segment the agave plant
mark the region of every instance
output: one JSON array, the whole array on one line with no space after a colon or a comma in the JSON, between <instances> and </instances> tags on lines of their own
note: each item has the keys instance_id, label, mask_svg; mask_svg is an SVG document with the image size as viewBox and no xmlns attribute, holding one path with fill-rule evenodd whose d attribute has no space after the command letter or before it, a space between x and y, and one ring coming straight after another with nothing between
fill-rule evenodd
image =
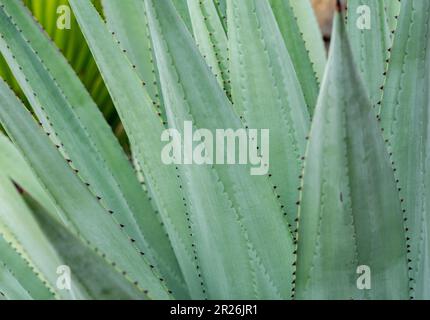
<instances>
[{"instance_id":1,"label":"agave plant","mask_svg":"<svg viewBox=\"0 0 430 320\"><path fill-rule=\"evenodd\" d=\"M430 248L428 211L430 150L429 107L429 61L430 4L426 1L359 0L339 1L328 60L310 2L297 0L104 0L98 11L90 0L68 0L69 4L101 76L129 141L131 153L124 151L96 103L76 71L40 26L23 2L0 0L0 51L16 82L7 81L28 100L24 105L5 81L0 80L0 123L6 135L0 135L0 299L430 299ZM250 175L251 164L165 164L161 157L166 143L161 138L168 128L184 134L184 123L192 123L194 129L215 130L270 129L270 160L266 175ZM252 149L262 155L262 142L254 142ZM209 150L209 141L199 141Z\"/></svg>"}]
</instances>

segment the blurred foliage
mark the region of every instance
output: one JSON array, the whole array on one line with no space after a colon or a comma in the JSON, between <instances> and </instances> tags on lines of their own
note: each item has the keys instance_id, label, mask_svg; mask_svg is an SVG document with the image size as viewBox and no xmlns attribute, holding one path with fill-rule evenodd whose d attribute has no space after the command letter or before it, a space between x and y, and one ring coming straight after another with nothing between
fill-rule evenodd
<instances>
[{"instance_id":1,"label":"blurred foliage","mask_svg":"<svg viewBox=\"0 0 430 320\"><path fill-rule=\"evenodd\" d=\"M71 16L71 29L61 29L57 28L57 20L61 14L56 11L62 5L68 5L68 0L21 0L48 35L55 43L78 75L100 109L125 149L128 150L128 142L119 118L116 112L109 94L82 33L78 25L72 10L70 10ZM24 102L27 103L26 99L12 73L0 54L0 77L4 79ZM100 14L102 14L102 7L101 0L92 0Z\"/></svg>"}]
</instances>

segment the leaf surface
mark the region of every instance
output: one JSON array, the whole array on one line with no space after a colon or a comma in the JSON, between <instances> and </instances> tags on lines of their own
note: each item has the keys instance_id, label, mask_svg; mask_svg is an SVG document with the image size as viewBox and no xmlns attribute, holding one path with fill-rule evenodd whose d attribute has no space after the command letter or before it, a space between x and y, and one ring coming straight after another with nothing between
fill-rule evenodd
<instances>
[{"instance_id":1,"label":"leaf surface","mask_svg":"<svg viewBox=\"0 0 430 320\"><path fill-rule=\"evenodd\" d=\"M298 188L300 181L299 177L302 169L302 159L306 146L306 137L309 131L310 119L300 84L294 70L294 66L284 43L271 8L267 0L257 1L229 1L228 6L229 40L231 59L231 73L234 108L246 126L251 129L270 129L270 157L269 176L274 189L279 197L280 206L286 217L286 222L293 229L297 215Z\"/></svg>"},{"instance_id":2,"label":"leaf surface","mask_svg":"<svg viewBox=\"0 0 430 320\"><path fill-rule=\"evenodd\" d=\"M408 299L407 251L402 211L388 152L373 109L355 65L342 16L338 13L335 19L334 34L330 56L312 126L306 158L300 203L298 252L296 290L298 299ZM371 290L359 290L358 285L363 283L360 266L368 266L367 276L371 276Z\"/></svg>"},{"instance_id":3,"label":"leaf surface","mask_svg":"<svg viewBox=\"0 0 430 320\"><path fill-rule=\"evenodd\" d=\"M428 233L430 226L429 208L430 204L430 109L430 97L428 91L428 87L430 83L430 50L429 46L430 20L430 3L423 1L403 1L391 56L380 114L385 137L389 142L401 197L403 202L403 207L406 212L409 243L411 253L412 269L409 275L413 280L411 296L417 299L430 299L430 287L427 280L430 276L430 241Z\"/></svg>"},{"instance_id":4,"label":"leaf surface","mask_svg":"<svg viewBox=\"0 0 430 320\"><path fill-rule=\"evenodd\" d=\"M71 168L22 104L18 100L4 82L0 80L0 122L28 163L51 198L64 213L64 218L67 226L76 232L78 230L87 241L106 255L107 259L116 263L117 267L148 290L147 297L152 298L167 299L171 297L157 271L150 267L150 264L135 245L133 241L111 217L113 213L103 207L97 197L91 193L85 185Z\"/></svg>"},{"instance_id":5,"label":"leaf surface","mask_svg":"<svg viewBox=\"0 0 430 320\"><path fill-rule=\"evenodd\" d=\"M219 163L212 165L179 165L187 195L192 229L196 239L196 248L197 258L201 266L203 280L209 298L259 298L286 299L291 297L292 290L293 254L293 240L285 223L278 203L267 176L250 175L250 165L224 165ZM157 59L160 67L160 78L170 125L183 134L185 121L192 121L194 129L205 129L213 133L218 129L229 129L237 130L243 128L239 118L233 111L231 104L203 59L191 36L181 22L172 5L167 1L147 1L147 5L151 32Z\"/></svg>"}]
</instances>

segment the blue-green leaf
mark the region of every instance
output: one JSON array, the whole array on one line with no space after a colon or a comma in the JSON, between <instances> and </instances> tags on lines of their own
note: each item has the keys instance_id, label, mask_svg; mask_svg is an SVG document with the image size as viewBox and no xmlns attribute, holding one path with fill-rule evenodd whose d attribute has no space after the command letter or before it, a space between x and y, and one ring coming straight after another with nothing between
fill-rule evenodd
<instances>
[{"instance_id":1,"label":"blue-green leaf","mask_svg":"<svg viewBox=\"0 0 430 320\"><path fill-rule=\"evenodd\" d=\"M300 205L296 290L298 299L407 299L409 291L407 253L402 211L388 152L374 111L355 65L352 51L348 39L342 15L336 15L331 51L312 126L306 158ZM369 290L358 287L364 283ZM362 275L363 270L367 273Z\"/></svg>"},{"instance_id":2,"label":"blue-green leaf","mask_svg":"<svg viewBox=\"0 0 430 320\"><path fill-rule=\"evenodd\" d=\"M300 84L270 6L267 0L234 1L228 0L228 10L229 36L231 59L231 73L234 108L246 126L252 129L270 129L270 180L280 198L279 205L286 216L286 223L292 227L295 223L297 212L298 188L300 181L299 177L302 169L302 158L304 154L306 145L306 137L309 131L310 119Z\"/></svg>"},{"instance_id":3,"label":"blue-green leaf","mask_svg":"<svg viewBox=\"0 0 430 320\"><path fill-rule=\"evenodd\" d=\"M284 222L281 210L267 176L251 175L250 169L251 165L225 165L218 163L213 165L179 165L187 196L192 230L196 240L195 247L198 261L201 265L203 283L207 289L208 297L225 299L236 298L286 299L292 296L292 274L294 269L293 238ZM191 36L181 22L170 1L148 1L147 5L150 28L157 58L160 68L160 77L169 123L173 127L183 134L185 121L192 121L194 129L205 129L215 134L217 129L227 129L238 130L243 128L239 118L234 112L230 102L206 64Z\"/></svg>"},{"instance_id":4,"label":"blue-green leaf","mask_svg":"<svg viewBox=\"0 0 430 320\"><path fill-rule=\"evenodd\" d=\"M428 258L430 253L430 239L428 233L430 226L430 131L430 97L428 93L430 81L430 51L429 47L430 21L430 3L426 1L403 1L397 29L395 36L381 107L381 118L385 136L389 142L401 196L407 219L409 246L411 251L412 269L409 276L412 280L412 286L411 296L417 299L430 299L430 288L428 281L430 274L430 262Z\"/></svg>"}]
</instances>

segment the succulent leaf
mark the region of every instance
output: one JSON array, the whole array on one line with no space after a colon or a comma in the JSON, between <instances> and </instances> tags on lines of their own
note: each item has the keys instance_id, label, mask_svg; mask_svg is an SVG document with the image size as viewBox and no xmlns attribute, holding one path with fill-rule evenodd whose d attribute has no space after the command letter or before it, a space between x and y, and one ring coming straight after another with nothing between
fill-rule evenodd
<instances>
[{"instance_id":1,"label":"succulent leaf","mask_svg":"<svg viewBox=\"0 0 430 320\"><path fill-rule=\"evenodd\" d=\"M430 251L430 241L427 232L430 226L430 218L429 214L430 198L429 176L430 170L430 98L428 93L430 64L429 36L430 32L430 3L422 1L403 1L390 61L381 107L380 114L385 137L389 142L398 181L398 187L407 219L408 235L413 269L408 276L413 279L411 296L417 299L430 299L430 288L425 284L430 276L430 262L428 258Z\"/></svg>"},{"instance_id":2,"label":"succulent leaf","mask_svg":"<svg viewBox=\"0 0 430 320\"><path fill-rule=\"evenodd\" d=\"M355 65L342 16L338 13L335 19L334 34L331 51L312 126L306 157L300 204L296 290L298 299L407 299L409 295L408 270L406 240L402 211L388 152L374 111ZM359 277L357 271L360 266L370 267L371 277L371 290L360 290L357 284Z\"/></svg>"},{"instance_id":3,"label":"succulent leaf","mask_svg":"<svg viewBox=\"0 0 430 320\"><path fill-rule=\"evenodd\" d=\"M157 219L148 196L143 192L128 160L103 117L71 68L45 35L40 32L32 19L18 2L2 1L3 6L0 21L4 43L0 48L43 126L72 169L78 173L78 177L85 183L93 194L100 198L107 210L114 212L112 216L117 225L121 225L130 238L134 239L138 248L146 254L151 263L157 265L168 280L173 286L183 287L182 277L174 254L164 230Z\"/></svg>"},{"instance_id":4,"label":"succulent leaf","mask_svg":"<svg viewBox=\"0 0 430 320\"><path fill-rule=\"evenodd\" d=\"M131 144L134 156L143 170L146 180L146 185L150 191L157 208L161 215L186 282L192 296L196 297L202 294L197 271L192 252L192 241L188 231L188 225L175 167L164 165L161 161L161 152L163 148L163 143L160 138L165 127L139 77L126 57L117 45L90 1L72 1L70 3L94 56L123 123Z\"/></svg>"},{"instance_id":5,"label":"succulent leaf","mask_svg":"<svg viewBox=\"0 0 430 320\"><path fill-rule=\"evenodd\" d=\"M67 225L75 231L79 230L82 237L105 254L109 260L117 264L118 268L128 273L130 277L147 288L149 297L154 298L169 299L170 295L157 271L151 267L148 261L134 244L132 239L126 234L112 216L111 212L103 206L96 195L92 194L69 165L29 113L3 81L0 81L0 122L35 173L43 186L49 193L50 197L64 213Z\"/></svg>"},{"instance_id":6,"label":"succulent leaf","mask_svg":"<svg viewBox=\"0 0 430 320\"><path fill-rule=\"evenodd\" d=\"M231 72L234 109L248 128L270 129L270 181L279 198L280 206L286 217L286 223L292 230L297 216L297 206L299 179L302 167L302 157L305 151L306 143L305 139L309 131L310 119L301 87L295 72L294 67L282 38L274 16L267 0L235 1L228 0L228 17L231 60Z\"/></svg>"},{"instance_id":7,"label":"succulent leaf","mask_svg":"<svg viewBox=\"0 0 430 320\"><path fill-rule=\"evenodd\" d=\"M383 1L361 0L348 0L348 15L347 24L348 34L358 69L363 78L364 83L367 89L372 104L376 104L380 101L382 94L381 87L382 89L385 80L386 68L392 41Z\"/></svg>"},{"instance_id":8,"label":"succulent leaf","mask_svg":"<svg viewBox=\"0 0 430 320\"><path fill-rule=\"evenodd\" d=\"M203 278L208 291L209 298L232 298L245 297L283 299L290 298L292 292L293 252L293 239L283 218L278 201L266 176L254 176L250 174L250 165L181 165L180 168L190 205L192 225L197 240L196 244L198 259L202 266ZM184 121L191 121L196 128L204 128L212 132L220 128L236 130L243 128L239 118L234 112L230 102L206 64L198 49L170 3L166 1L147 1L149 20L156 56L160 66L160 76L169 122L172 126L181 132ZM210 109L212 116L207 116ZM259 236L264 234L264 240Z\"/></svg>"},{"instance_id":9,"label":"succulent leaf","mask_svg":"<svg viewBox=\"0 0 430 320\"><path fill-rule=\"evenodd\" d=\"M201 53L217 79L220 85L226 92L229 97L231 94L231 90L229 70L229 59L227 35L222 23L222 21L218 13L216 5L213 0L187 0L193 29L194 38Z\"/></svg>"},{"instance_id":10,"label":"succulent leaf","mask_svg":"<svg viewBox=\"0 0 430 320\"><path fill-rule=\"evenodd\" d=\"M312 117L314 111L318 95L320 82L321 82L326 62L326 51L322 40L322 36L309 1L283 0L269 0L278 25L299 81L301 85L309 113Z\"/></svg>"}]
</instances>

